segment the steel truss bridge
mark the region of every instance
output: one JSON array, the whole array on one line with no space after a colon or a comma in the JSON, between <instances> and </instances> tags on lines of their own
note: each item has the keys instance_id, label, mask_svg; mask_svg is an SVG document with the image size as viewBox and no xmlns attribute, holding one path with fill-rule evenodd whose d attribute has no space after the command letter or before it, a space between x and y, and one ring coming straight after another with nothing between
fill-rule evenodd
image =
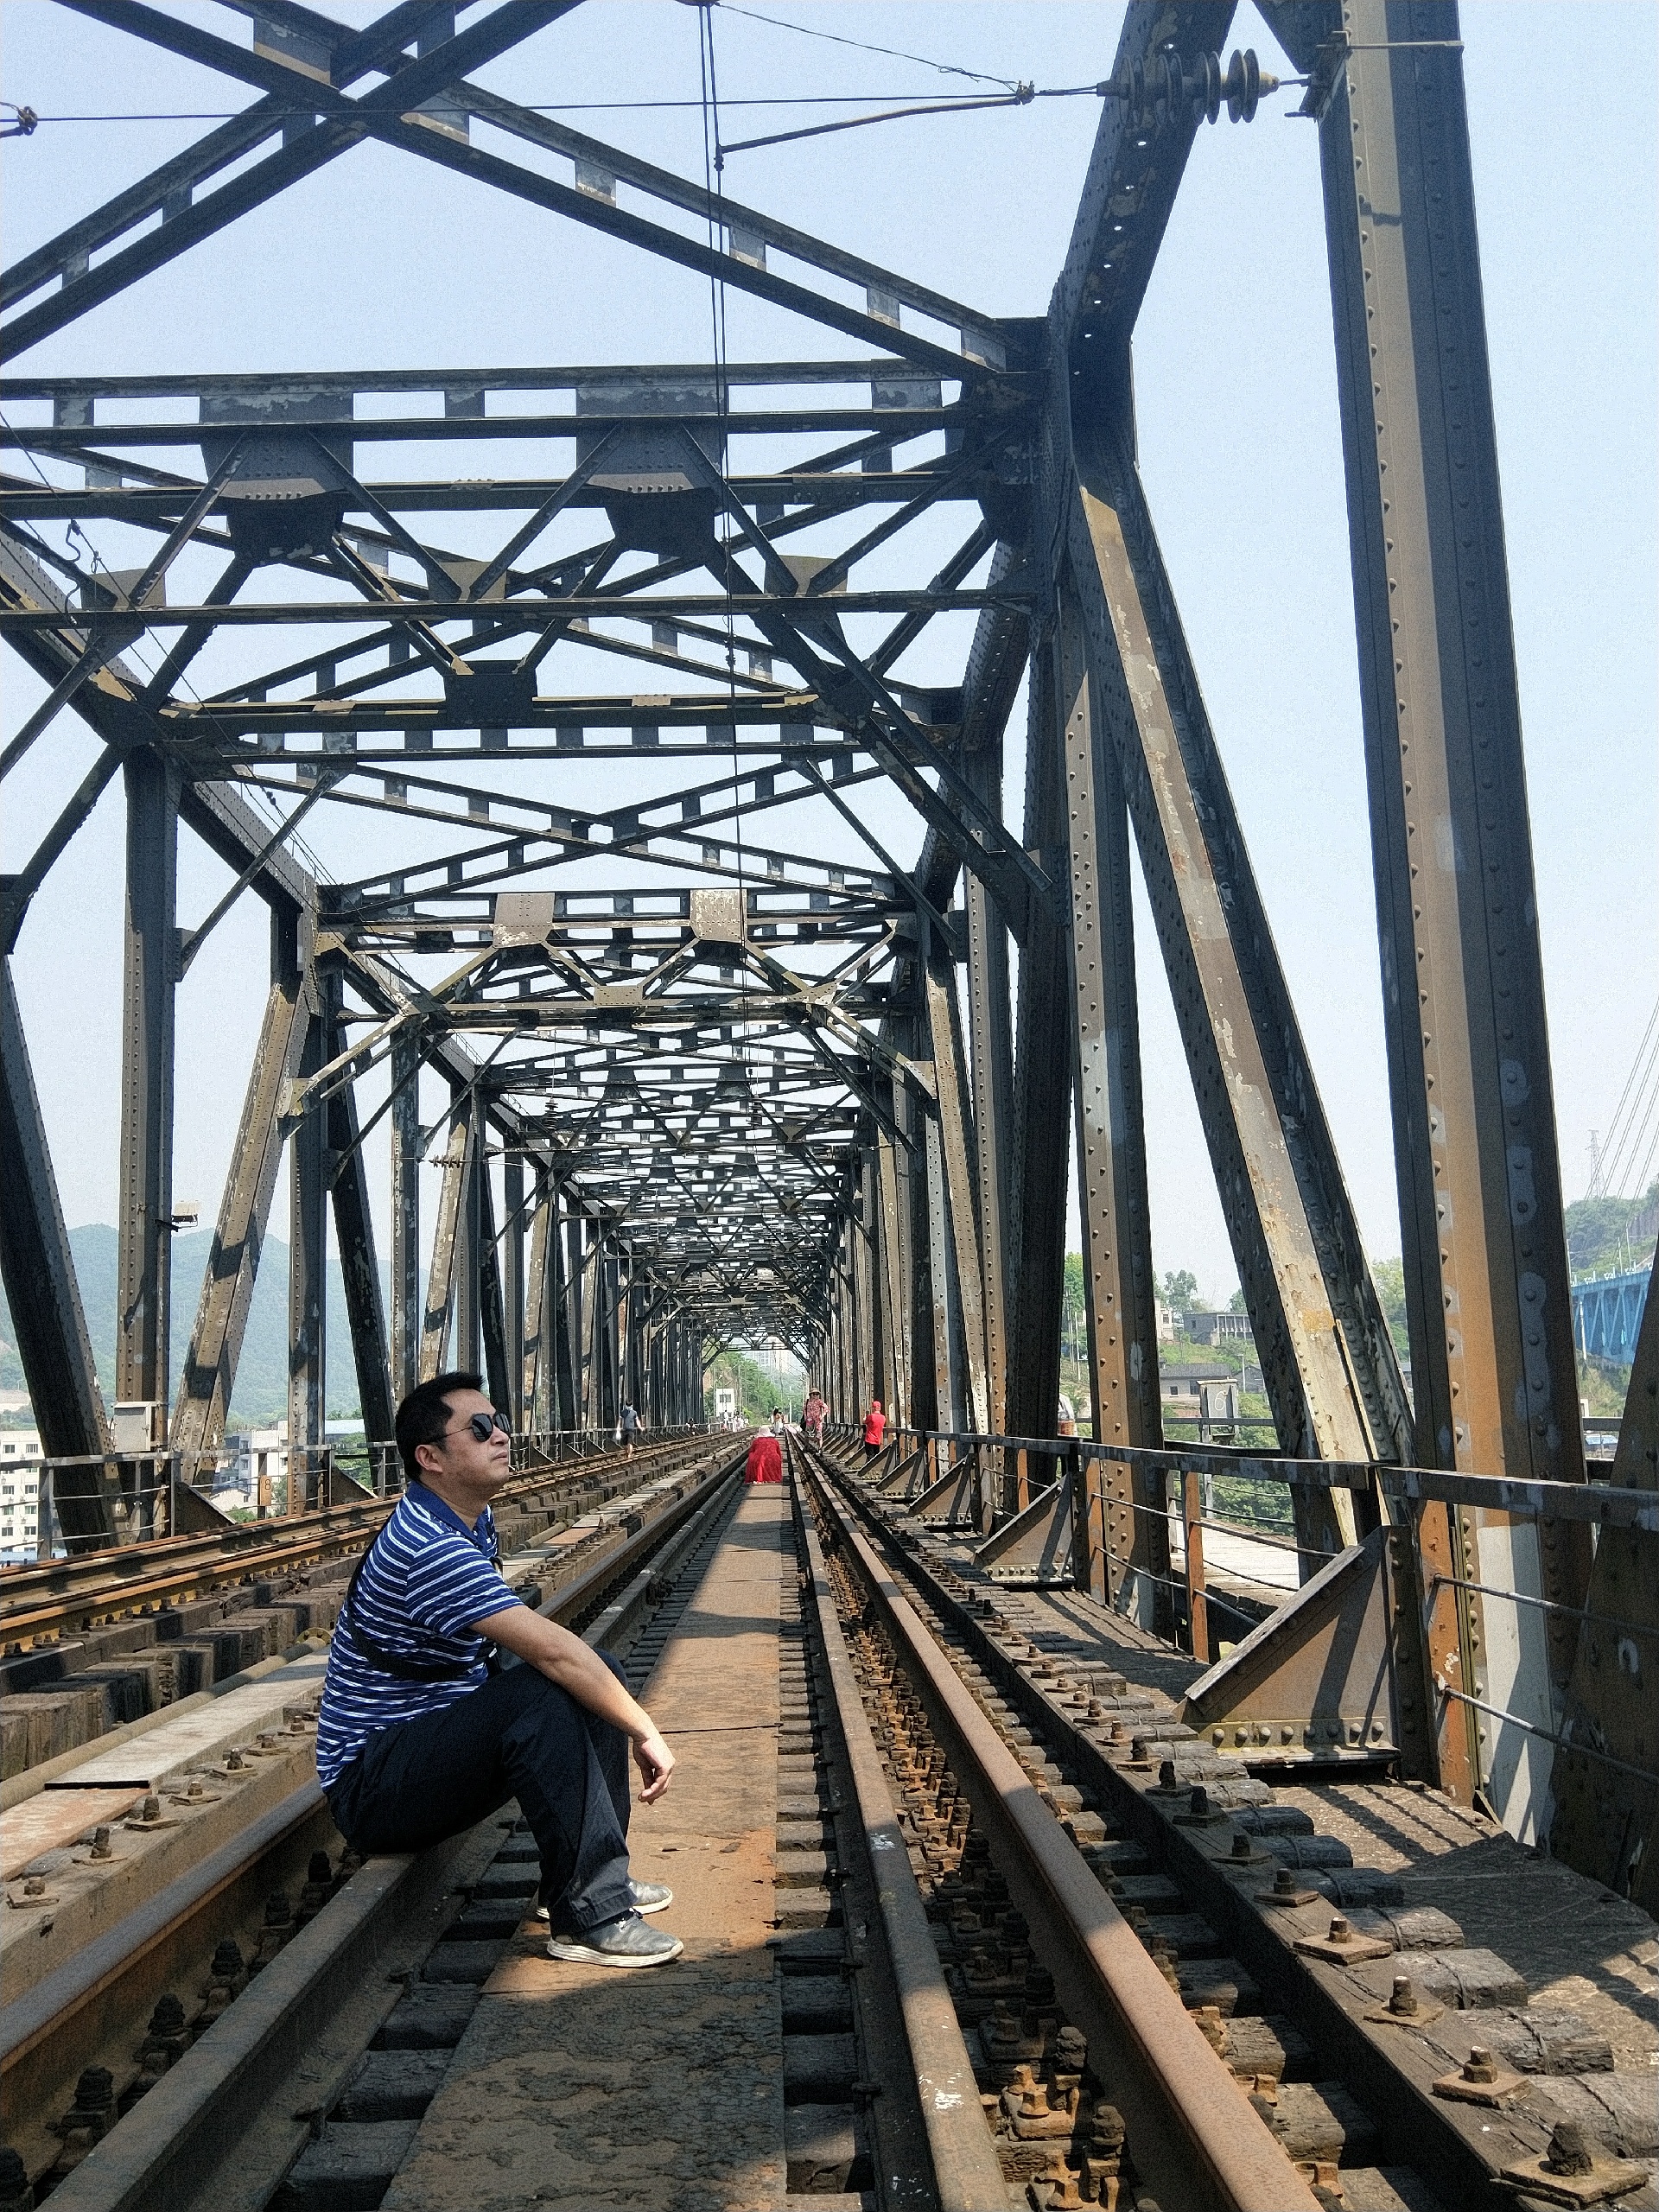
<instances>
[{"instance_id":1,"label":"steel truss bridge","mask_svg":"<svg viewBox=\"0 0 1659 2212\"><path fill-rule=\"evenodd\" d=\"M72 1548L163 1533L138 1510L137 1466L169 1454L171 1526L211 1512L198 1489L221 1443L262 1243L286 1154L291 1238L289 1439L323 1505L333 1491L324 1447L326 1220L332 1207L362 1412L372 1440L388 1437L397 1395L448 1360L479 1365L521 1431L607 1427L624 1396L650 1423L702 1419L702 1363L711 1343L781 1338L810 1363L840 1418L874 1395L917 1430L1052 1438L1056 1417L1068 1146L1076 1144L1095 1441L1130 1455L1162 1446L1128 874L1132 838L1148 893L1282 1453L1313 1464L1412 1465L1535 1486L1582 1484L1574 1344L1456 6L1448 0L1268 0L1262 10L1318 120L1347 489L1414 1408L1404 1389L1136 467L1131 364L1136 320L1195 137L1229 86L1227 0L1131 0L1063 263L1044 315L999 318L480 88L474 73L531 38L556 58L564 0L402 0L363 30L289 0L230 4L223 22L136 0L73 0L73 10L247 87L247 105L154 173L23 256L3 287L10 463L0 494L0 629L48 692L3 756L7 772L76 715L102 742L92 770L0 893L8 950L35 894L118 778L128 812L118 1358L114 1394L148 1411L119 1438L99 1393L30 1066L9 974L3 999L4 1276ZM841 357L785 360L53 378L31 374L30 348L368 140L452 172L836 333ZM232 897L269 908L273 944L259 1042L183 1371L168 1373L175 1001L181 980ZM1453 1689L1405 1721L1410 1759L1454 1793L1492 1786L1479 1705L1487 1669L1475 1507L1425 1496L1401 1533L1414 1679ZM1103 1596L1136 1604L1170 1572L1154 1464L1090 1458L1088 1572ZM1517 1538L1510 1586L1544 1609L1549 1676L1565 1684L1585 1598L1581 1517ZM355 808L408 825L407 861L333 880L310 868L296 833L316 813ZM1382 1482L1296 1490L1299 1537L1311 1558L1399 1519ZM232 872L226 899L182 930L175 904L179 827ZM906 657L939 617L975 618L958 682L918 685ZM363 1141L390 1118L390 1301L383 1300ZM1001 749L1017 693L1029 697L1024 792L1004 794ZM513 442L523 472L481 481L467 474L474 442ZM901 850L873 827L872 792L905 801L916 834ZM873 586L946 518L956 550ZM200 697L189 673L209 645L234 678ZM442 1163L436 1219L423 1228L419 1169ZM832 865L816 823L845 828L857 861ZM611 664L613 689L572 690L563 671ZM384 448L432 458L403 478L378 465Z\"/></svg>"}]
</instances>

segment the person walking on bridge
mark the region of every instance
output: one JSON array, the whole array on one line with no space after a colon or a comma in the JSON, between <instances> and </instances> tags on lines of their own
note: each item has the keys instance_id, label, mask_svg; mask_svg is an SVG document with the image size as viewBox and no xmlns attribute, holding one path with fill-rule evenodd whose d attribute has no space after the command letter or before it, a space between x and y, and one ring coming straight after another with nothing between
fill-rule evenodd
<instances>
[{"instance_id":1,"label":"person walking on bridge","mask_svg":"<svg viewBox=\"0 0 1659 2212\"><path fill-rule=\"evenodd\" d=\"M549 1918L550 1957L624 1968L663 1965L681 1954L681 1941L645 1923L673 1901L666 1886L631 1880L627 1845L630 1750L641 1777L640 1802L655 1804L667 1789L676 1761L649 1715L629 1694L615 1662L520 1602L499 1571L491 1503L509 1479L509 1422L490 1405L476 1374L452 1371L420 1384L397 1408L395 1432L408 1480L404 1494L354 1572L333 1639L317 1729L316 1770L339 1831L359 1854L416 1853L467 1829L516 1797L541 1853L541 1903Z\"/></svg>"},{"instance_id":2,"label":"person walking on bridge","mask_svg":"<svg viewBox=\"0 0 1659 2212\"><path fill-rule=\"evenodd\" d=\"M863 1421L862 1438L865 1447L867 1462L874 1460L882 1450L887 1419L881 1402L873 1399Z\"/></svg>"},{"instance_id":3,"label":"person walking on bridge","mask_svg":"<svg viewBox=\"0 0 1659 2212\"><path fill-rule=\"evenodd\" d=\"M827 1409L825 1402L819 1391L814 1389L806 1399L803 1410L802 1427L805 1434L815 1445L821 1445Z\"/></svg>"}]
</instances>

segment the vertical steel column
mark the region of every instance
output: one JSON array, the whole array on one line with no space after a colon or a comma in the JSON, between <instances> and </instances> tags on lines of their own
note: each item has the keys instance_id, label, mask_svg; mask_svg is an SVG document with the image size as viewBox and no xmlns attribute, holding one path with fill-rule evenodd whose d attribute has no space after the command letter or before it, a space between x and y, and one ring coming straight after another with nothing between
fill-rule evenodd
<instances>
[{"instance_id":1,"label":"vertical steel column","mask_svg":"<svg viewBox=\"0 0 1659 2212\"><path fill-rule=\"evenodd\" d=\"M504 1307L501 1249L496 1230L493 1185L490 1171L487 1121L480 1112L479 1141L476 1152L476 1191L478 1318L486 1389L495 1406L504 1410L511 1409L514 1391Z\"/></svg>"},{"instance_id":2,"label":"vertical steel column","mask_svg":"<svg viewBox=\"0 0 1659 2212\"><path fill-rule=\"evenodd\" d=\"M505 1367L510 1400L508 1411L516 1432L526 1427L526 1407L533 1395L533 1371L526 1390L526 1344L529 1335L524 1267L524 1181L523 1153L509 1141L503 1146L503 1224L500 1236L500 1278L505 1310Z\"/></svg>"},{"instance_id":3,"label":"vertical steel column","mask_svg":"<svg viewBox=\"0 0 1659 2212\"><path fill-rule=\"evenodd\" d=\"M474 1134L474 1095L462 1091L454 1099L451 1133L445 1155L423 1324L420 1355L420 1379L428 1381L444 1369L454 1297L458 1253L466 1194L472 1179Z\"/></svg>"},{"instance_id":4,"label":"vertical steel column","mask_svg":"<svg viewBox=\"0 0 1659 2212\"><path fill-rule=\"evenodd\" d=\"M175 1027L177 960L176 893L179 780L176 772L156 752L141 747L124 763L126 800L126 887L115 1395L118 1401L149 1402L156 1409L152 1434L157 1442L168 1393Z\"/></svg>"},{"instance_id":5,"label":"vertical steel column","mask_svg":"<svg viewBox=\"0 0 1659 2212\"><path fill-rule=\"evenodd\" d=\"M985 1354L986 1333L981 1239L971 1162L974 1143L953 965L933 947L925 969L925 985L938 1112L938 1122L948 1205L948 1216L965 1363L961 1395L965 1427L983 1433L988 1426Z\"/></svg>"},{"instance_id":6,"label":"vertical steel column","mask_svg":"<svg viewBox=\"0 0 1659 2212\"><path fill-rule=\"evenodd\" d=\"M539 1161L534 1168L535 1182L519 1365L520 1413L517 1426L528 1431L540 1431L554 1425L548 1414L547 1401L550 1394L558 1233L551 1177Z\"/></svg>"},{"instance_id":7,"label":"vertical steel column","mask_svg":"<svg viewBox=\"0 0 1659 2212\"><path fill-rule=\"evenodd\" d=\"M878 1236L877 1267L882 1325L884 1401L896 1422L908 1421L910 1400L908 1326L910 1306L907 1268L901 1231L903 1224L897 1143L885 1134L877 1134L875 1162Z\"/></svg>"},{"instance_id":8,"label":"vertical steel column","mask_svg":"<svg viewBox=\"0 0 1659 2212\"><path fill-rule=\"evenodd\" d=\"M390 1443L393 1439L394 1408L385 1320L365 1166L360 1143L354 1093L349 1082L331 1096L325 1109L336 1243L365 1437L370 1442ZM325 1061L332 1061L344 1047L340 1021L340 983L337 976L323 977Z\"/></svg>"},{"instance_id":9,"label":"vertical steel column","mask_svg":"<svg viewBox=\"0 0 1659 2212\"><path fill-rule=\"evenodd\" d=\"M404 1030L393 1041L391 1067L392 1091L391 1145L391 1356L394 1396L400 1401L415 1386L419 1376L421 1316L420 1305L420 1160L419 1075L422 1056L419 1040Z\"/></svg>"},{"instance_id":10,"label":"vertical steel column","mask_svg":"<svg viewBox=\"0 0 1659 2212\"><path fill-rule=\"evenodd\" d=\"M861 1179L854 1194L855 1211L849 1214L848 1224L848 1270L851 1309L855 1394L860 1404L868 1404L876 1394L871 1356L872 1349L867 1261L867 1243L863 1223L863 1192Z\"/></svg>"},{"instance_id":11,"label":"vertical steel column","mask_svg":"<svg viewBox=\"0 0 1659 2212\"><path fill-rule=\"evenodd\" d=\"M1009 1355L1006 1416L1008 1433L1043 1438L1054 1436L1058 1427L1067 1191L1060 1165L1065 1154L1071 1055L1068 1046L1069 951L1065 931L1040 902L1032 901L1020 960L1009 1190ZM1024 843L1049 860L1065 845L1065 814L1062 738L1051 651L1037 650L1031 654Z\"/></svg>"},{"instance_id":12,"label":"vertical steel column","mask_svg":"<svg viewBox=\"0 0 1659 2212\"><path fill-rule=\"evenodd\" d=\"M289 1511L308 1510L329 1503L321 1454L326 1440L326 1259L330 1165L327 1103L315 1099L299 1119L289 1138ZM309 1024L299 1062L298 1080L307 1082L325 1063L325 1022L321 1017ZM312 969L306 988L315 991L318 982Z\"/></svg>"},{"instance_id":13,"label":"vertical steel column","mask_svg":"<svg viewBox=\"0 0 1659 2212\"><path fill-rule=\"evenodd\" d=\"M578 1249L582 1259L577 1276L576 1316L579 1327L577 1377L581 1415L576 1426L591 1430L601 1424L601 1306L602 1300L601 1247L603 1227L599 1219L585 1219L578 1223Z\"/></svg>"},{"instance_id":14,"label":"vertical steel column","mask_svg":"<svg viewBox=\"0 0 1659 2212\"><path fill-rule=\"evenodd\" d=\"M1094 1440L1131 1449L1161 1445L1155 1302L1143 1125L1127 810L1114 753L1097 726L1084 631L1074 595L1066 584L1059 601L1058 698L1064 719L1071 917L1074 1090L1090 1385ZM1123 1463L1089 1461L1084 1500L1082 1562L1088 1587L1117 1605L1126 1580L1137 1583L1128 1610L1149 1626L1166 1627L1169 1560L1161 1494Z\"/></svg>"},{"instance_id":15,"label":"vertical steel column","mask_svg":"<svg viewBox=\"0 0 1659 2212\"><path fill-rule=\"evenodd\" d=\"M454 1252L454 1364L460 1370L480 1373L483 1367L482 1268L483 1250L480 1215L484 1183L487 1177L488 1123L481 1099L473 1095L468 1116L469 1141L462 1181Z\"/></svg>"},{"instance_id":16,"label":"vertical steel column","mask_svg":"<svg viewBox=\"0 0 1659 2212\"><path fill-rule=\"evenodd\" d=\"M557 1405L552 1425L559 1430L575 1430L582 1425L582 1313L583 1269L582 1216L569 1211L563 1197L559 1199L561 1245L560 1300L555 1347Z\"/></svg>"},{"instance_id":17,"label":"vertical steel column","mask_svg":"<svg viewBox=\"0 0 1659 2212\"><path fill-rule=\"evenodd\" d=\"M938 1116L929 1114L925 1122L926 1233L926 1281L930 1306L933 1418L928 1425L946 1429L958 1426L950 1292L950 1279L946 1183L943 1147Z\"/></svg>"},{"instance_id":18,"label":"vertical steel column","mask_svg":"<svg viewBox=\"0 0 1659 2212\"><path fill-rule=\"evenodd\" d=\"M987 1421L992 1433L1003 1433L1006 1421L1007 1351L1005 1241L1007 1231L1008 1173L1007 1149L1012 1123L1013 1034L1011 1027L1007 935L1001 916L981 877L967 870L963 889L967 923L969 1039L971 1071L975 1177L981 1247ZM1001 746L965 753L962 764L966 778L999 819L1002 810Z\"/></svg>"},{"instance_id":19,"label":"vertical steel column","mask_svg":"<svg viewBox=\"0 0 1659 2212\"><path fill-rule=\"evenodd\" d=\"M0 961L0 1269L42 1446L47 1455L94 1458L110 1449L108 1426L8 957ZM96 1548L135 1533L112 1469L95 1465L84 1469L55 1471L52 1500L70 1551Z\"/></svg>"},{"instance_id":20,"label":"vertical steel column","mask_svg":"<svg viewBox=\"0 0 1659 2212\"><path fill-rule=\"evenodd\" d=\"M1424 1462L1525 1479L1583 1480L1567 1262L1458 13L1449 0L1348 0L1340 21L1351 52L1320 127L1414 1399L1417 1456ZM1515 1696L1535 1720L1563 1683L1573 1642L1531 1609L1488 1605L1486 1623L1441 1604L1429 1622L1428 1670L1498 1705ZM1471 1580L1503 1582L1562 1605L1581 1603L1580 1561L1522 1528L1462 1516L1425 1535ZM1462 1794L1469 1773L1519 1808L1546 1786L1543 1747L1500 1728L1484 1754L1471 1710L1448 1700L1440 1720L1441 1780Z\"/></svg>"}]
</instances>

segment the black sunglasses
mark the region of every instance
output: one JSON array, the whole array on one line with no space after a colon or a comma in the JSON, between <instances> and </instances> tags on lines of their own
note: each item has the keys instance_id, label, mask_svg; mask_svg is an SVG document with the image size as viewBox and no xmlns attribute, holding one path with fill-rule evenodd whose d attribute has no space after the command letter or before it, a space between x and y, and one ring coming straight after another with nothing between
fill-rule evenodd
<instances>
[{"instance_id":1,"label":"black sunglasses","mask_svg":"<svg viewBox=\"0 0 1659 2212\"><path fill-rule=\"evenodd\" d=\"M507 1417L499 1411L486 1413L480 1412L469 1416L465 1423L443 1432L444 1435L458 1434L463 1427L470 1431L474 1439L481 1444L488 1441L496 1429L510 1436L512 1433L511 1423Z\"/></svg>"}]
</instances>

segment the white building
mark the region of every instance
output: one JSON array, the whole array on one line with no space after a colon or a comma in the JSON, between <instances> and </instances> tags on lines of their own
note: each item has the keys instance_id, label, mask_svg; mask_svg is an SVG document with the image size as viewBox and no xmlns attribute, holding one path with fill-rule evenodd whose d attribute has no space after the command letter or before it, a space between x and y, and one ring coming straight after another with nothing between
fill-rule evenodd
<instances>
[{"instance_id":1,"label":"white building","mask_svg":"<svg viewBox=\"0 0 1659 2212\"><path fill-rule=\"evenodd\" d=\"M32 1564L37 1556L39 1500L42 1454L39 1435L33 1430L0 1431L0 1565Z\"/></svg>"}]
</instances>

